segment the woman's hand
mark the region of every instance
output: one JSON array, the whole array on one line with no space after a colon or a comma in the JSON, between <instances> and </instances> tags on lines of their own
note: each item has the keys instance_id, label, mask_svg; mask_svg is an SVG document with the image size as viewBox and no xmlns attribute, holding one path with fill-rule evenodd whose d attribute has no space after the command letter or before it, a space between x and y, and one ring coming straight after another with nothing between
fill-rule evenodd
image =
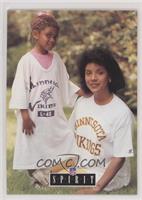
<instances>
[{"instance_id":1,"label":"woman's hand","mask_svg":"<svg viewBox=\"0 0 142 200\"><path fill-rule=\"evenodd\" d=\"M121 167L122 167L125 160L125 158L121 157L112 157L110 164L109 164L104 173L101 177L96 184L96 186L92 188L82 188L77 191L77 194L95 194L103 190L104 187L108 185L108 184L114 177Z\"/></svg>"},{"instance_id":2,"label":"woman's hand","mask_svg":"<svg viewBox=\"0 0 142 200\"><path fill-rule=\"evenodd\" d=\"M32 121L30 117L27 109L22 109L21 111L20 109L23 121L23 128L22 129L23 133L27 134L25 135L30 135L34 133L34 128L36 127L34 122Z\"/></svg>"},{"instance_id":3,"label":"woman's hand","mask_svg":"<svg viewBox=\"0 0 142 200\"><path fill-rule=\"evenodd\" d=\"M78 194L96 194L102 190L96 185L96 186L92 188L93 187L86 187L88 188L85 187L80 189L75 193Z\"/></svg>"}]
</instances>

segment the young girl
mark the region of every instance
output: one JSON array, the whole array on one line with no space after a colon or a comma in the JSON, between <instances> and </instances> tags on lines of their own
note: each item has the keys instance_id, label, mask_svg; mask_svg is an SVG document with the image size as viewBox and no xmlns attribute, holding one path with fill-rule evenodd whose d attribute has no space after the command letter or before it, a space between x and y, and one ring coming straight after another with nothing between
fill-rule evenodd
<instances>
[{"instance_id":1,"label":"young girl","mask_svg":"<svg viewBox=\"0 0 142 200\"><path fill-rule=\"evenodd\" d=\"M133 115L128 107L116 94L117 90L124 88L125 84L123 76L118 64L108 49L96 48L84 52L81 56L79 61L79 65L81 81L81 86L86 94L92 93L92 96L87 98L83 97L79 98L76 104L70 120L70 124L75 134L76 142L78 149L78 153L81 157L81 167L86 169L86 173L96 173L96 185L93 189L89 188L79 189L78 194L94 194L102 190L111 191L128 185L130 180L130 164L127 157L133 156L132 137L132 133Z\"/></svg>"},{"instance_id":2,"label":"young girl","mask_svg":"<svg viewBox=\"0 0 142 200\"><path fill-rule=\"evenodd\" d=\"M58 54L52 50L56 43L59 31L59 26L53 16L45 14L41 14L35 17L31 24L31 34L35 44L34 48L23 56L19 61L15 77L12 88L12 95L10 103L10 108L17 109L17 133L14 157L13 166L14 169L23 170L28 169L31 175L40 183L44 185L48 184L47 178L47 174L44 175L45 170L36 170L34 169L45 168L44 164L47 160L52 162L58 155L71 152L73 140L73 136L68 127L68 122L63 111L63 107L67 105L73 105L78 95L76 94L79 89L76 85L69 81L69 77L66 68Z\"/></svg>"}]
</instances>

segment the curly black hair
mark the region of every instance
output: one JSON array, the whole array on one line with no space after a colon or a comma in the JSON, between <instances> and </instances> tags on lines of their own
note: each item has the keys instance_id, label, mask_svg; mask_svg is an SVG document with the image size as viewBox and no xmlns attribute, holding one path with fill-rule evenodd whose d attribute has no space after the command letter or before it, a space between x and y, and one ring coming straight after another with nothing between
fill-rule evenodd
<instances>
[{"instance_id":1,"label":"curly black hair","mask_svg":"<svg viewBox=\"0 0 142 200\"><path fill-rule=\"evenodd\" d=\"M101 47L95 47L97 48L90 49L83 52L80 56L77 63L79 68L80 81L81 87L86 94L92 93L91 92L87 86L85 80L85 71L86 65L90 63L94 63L104 67L106 69L111 80L111 81L109 84L109 88L110 92L115 93L119 90L125 87L125 82L124 77L119 65L115 59L114 58L111 51L107 48Z\"/></svg>"}]
</instances>

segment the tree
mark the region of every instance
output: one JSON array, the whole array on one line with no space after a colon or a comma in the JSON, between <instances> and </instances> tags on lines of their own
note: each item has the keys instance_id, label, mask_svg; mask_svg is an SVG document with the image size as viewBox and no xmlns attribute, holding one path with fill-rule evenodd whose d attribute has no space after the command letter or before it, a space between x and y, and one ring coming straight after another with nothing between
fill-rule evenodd
<instances>
[{"instance_id":1,"label":"tree","mask_svg":"<svg viewBox=\"0 0 142 200\"><path fill-rule=\"evenodd\" d=\"M137 12L132 10L128 11L117 11L109 10L111 11L85 10L54 10L53 12L60 26L60 33L56 48L54 48L58 51L67 67L70 77L78 82L77 66L76 62L77 58L81 52L87 48L90 48L94 46L105 46L109 47L112 51L115 57L119 63L124 73L125 79L126 77L127 87L124 92L124 97L128 104L134 110L136 110L137 88L137 45ZM25 52L31 47L30 40L30 29L29 29L31 20L36 11L15 10L17 11L10 11L8 15L8 85L9 87L12 83L16 66L16 60Z\"/></svg>"}]
</instances>

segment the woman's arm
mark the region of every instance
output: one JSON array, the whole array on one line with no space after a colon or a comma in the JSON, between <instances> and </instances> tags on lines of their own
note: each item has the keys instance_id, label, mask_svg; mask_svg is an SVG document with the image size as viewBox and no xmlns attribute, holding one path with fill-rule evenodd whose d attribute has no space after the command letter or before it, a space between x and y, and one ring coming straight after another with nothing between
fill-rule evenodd
<instances>
[{"instance_id":1,"label":"woman's arm","mask_svg":"<svg viewBox=\"0 0 142 200\"><path fill-rule=\"evenodd\" d=\"M110 163L106 169L104 173L98 182L97 181L96 188L98 188L100 192L113 178L122 166L124 164L125 158L123 158L113 157Z\"/></svg>"},{"instance_id":2,"label":"woman's arm","mask_svg":"<svg viewBox=\"0 0 142 200\"><path fill-rule=\"evenodd\" d=\"M95 194L99 192L111 181L122 166L124 164L125 158L113 157L111 160L110 164L109 164L104 173L97 183L96 182L96 186L92 189L93 188L83 188L78 191L77 194Z\"/></svg>"}]
</instances>

